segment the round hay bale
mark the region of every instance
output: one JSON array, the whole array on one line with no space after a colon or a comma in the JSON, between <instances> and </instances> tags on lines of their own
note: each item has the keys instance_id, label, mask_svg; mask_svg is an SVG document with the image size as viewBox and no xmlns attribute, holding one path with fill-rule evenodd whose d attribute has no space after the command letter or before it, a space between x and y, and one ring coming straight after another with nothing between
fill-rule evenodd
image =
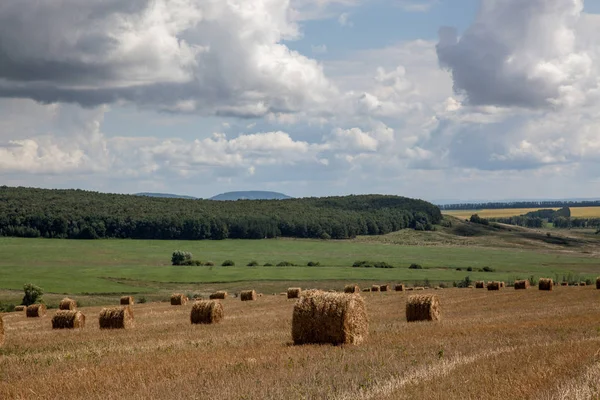
<instances>
[{"instance_id":1,"label":"round hay bale","mask_svg":"<svg viewBox=\"0 0 600 400\"><path fill-rule=\"evenodd\" d=\"M585 281L581 281L579 284L579 286L587 286L586 282Z\"/></svg>"},{"instance_id":2,"label":"round hay bale","mask_svg":"<svg viewBox=\"0 0 600 400\"><path fill-rule=\"evenodd\" d=\"M506 287L506 283L503 281L501 281L500 284L500 288L504 288Z\"/></svg>"},{"instance_id":3,"label":"round hay bale","mask_svg":"<svg viewBox=\"0 0 600 400\"><path fill-rule=\"evenodd\" d=\"M301 288L297 287L291 287L287 289L287 297L288 299L292 299L299 298L301 293Z\"/></svg>"},{"instance_id":4,"label":"round hay bale","mask_svg":"<svg viewBox=\"0 0 600 400\"><path fill-rule=\"evenodd\" d=\"M257 298L257 294L255 290L244 290L246 291L241 291L240 295L241 301L255 301Z\"/></svg>"},{"instance_id":5,"label":"round hay bale","mask_svg":"<svg viewBox=\"0 0 600 400\"><path fill-rule=\"evenodd\" d=\"M407 322L420 321L436 321L440 320L440 312L441 314L440 304L437 296L431 294L413 295L409 297L406 303L406 314Z\"/></svg>"},{"instance_id":6,"label":"round hay bale","mask_svg":"<svg viewBox=\"0 0 600 400\"><path fill-rule=\"evenodd\" d=\"M394 286L394 290L397 291L404 291L405 289L405 285L403 284L397 284Z\"/></svg>"},{"instance_id":7,"label":"round hay bale","mask_svg":"<svg viewBox=\"0 0 600 400\"><path fill-rule=\"evenodd\" d=\"M361 290L359 286L357 285L346 285L344 288L344 293L360 293Z\"/></svg>"},{"instance_id":8,"label":"round hay bale","mask_svg":"<svg viewBox=\"0 0 600 400\"><path fill-rule=\"evenodd\" d=\"M188 300L187 296L184 295L179 293L172 294L172 295L170 299L170 304L174 306L183 305L187 304Z\"/></svg>"},{"instance_id":9,"label":"round hay bale","mask_svg":"<svg viewBox=\"0 0 600 400\"><path fill-rule=\"evenodd\" d=\"M561 282L561 286L569 286L568 282ZM598 287L598 282L597 284L597 289Z\"/></svg>"},{"instance_id":10,"label":"round hay bale","mask_svg":"<svg viewBox=\"0 0 600 400\"><path fill-rule=\"evenodd\" d=\"M472 285L470 285L466 288L473 289L474 289L474 286Z\"/></svg>"},{"instance_id":11,"label":"round hay bale","mask_svg":"<svg viewBox=\"0 0 600 400\"><path fill-rule=\"evenodd\" d=\"M485 288L486 285L484 281L476 281L475 284L475 288L480 289L481 287L481 289Z\"/></svg>"},{"instance_id":12,"label":"round hay bale","mask_svg":"<svg viewBox=\"0 0 600 400\"><path fill-rule=\"evenodd\" d=\"M120 305L132 305L134 304L134 300L132 296L122 296L120 300Z\"/></svg>"},{"instance_id":13,"label":"round hay bale","mask_svg":"<svg viewBox=\"0 0 600 400\"><path fill-rule=\"evenodd\" d=\"M596 282L596 289L600 289L600 277L597 277Z\"/></svg>"},{"instance_id":14,"label":"round hay bale","mask_svg":"<svg viewBox=\"0 0 600 400\"><path fill-rule=\"evenodd\" d=\"M75 300L68 298L63 298L59 304L59 310L74 310L77 306L77 302L76 304Z\"/></svg>"},{"instance_id":15,"label":"round hay bale","mask_svg":"<svg viewBox=\"0 0 600 400\"><path fill-rule=\"evenodd\" d=\"M328 293L315 290L303 292L294 307L292 322L292 337L295 345L314 343L349 344L357 345L363 342L368 335L368 318L364 300L359 294Z\"/></svg>"},{"instance_id":16,"label":"round hay bale","mask_svg":"<svg viewBox=\"0 0 600 400\"><path fill-rule=\"evenodd\" d=\"M380 287L382 286L378 285L372 285L371 290L371 292L378 292L380 291Z\"/></svg>"},{"instance_id":17,"label":"round hay bale","mask_svg":"<svg viewBox=\"0 0 600 400\"><path fill-rule=\"evenodd\" d=\"M225 299L228 297L228 293L225 291L218 291L209 295L209 299Z\"/></svg>"},{"instance_id":18,"label":"round hay bale","mask_svg":"<svg viewBox=\"0 0 600 400\"><path fill-rule=\"evenodd\" d=\"M52 329L67 329L84 328L85 324L85 315L79 311L73 310L60 310L52 317Z\"/></svg>"},{"instance_id":19,"label":"round hay bale","mask_svg":"<svg viewBox=\"0 0 600 400\"><path fill-rule=\"evenodd\" d=\"M2 315L0 315L0 347L2 347L5 341L5 335L4 328L4 324Z\"/></svg>"},{"instance_id":20,"label":"round hay bale","mask_svg":"<svg viewBox=\"0 0 600 400\"><path fill-rule=\"evenodd\" d=\"M26 309L26 316L29 318L43 317L46 313L46 306L43 304L32 304L34 305L29 305Z\"/></svg>"},{"instance_id":21,"label":"round hay bale","mask_svg":"<svg viewBox=\"0 0 600 400\"><path fill-rule=\"evenodd\" d=\"M425 290L425 288L423 287L415 287L414 290L419 291Z\"/></svg>"},{"instance_id":22,"label":"round hay bale","mask_svg":"<svg viewBox=\"0 0 600 400\"><path fill-rule=\"evenodd\" d=\"M222 305L220 302L213 300L202 300L194 303L190 315L190 319L192 324L211 324L220 322L224 316L224 310Z\"/></svg>"},{"instance_id":23,"label":"round hay bale","mask_svg":"<svg viewBox=\"0 0 600 400\"><path fill-rule=\"evenodd\" d=\"M497 281L493 281L495 282L490 282L487 286L488 291L496 291L500 290L501 286L501 283Z\"/></svg>"},{"instance_id":24,"label":"round hay bale","mask_svg":"<svg viewBox=\"0 0 600 400\"><path fill-rule=\"evenodd\" d=\"M552 291L553 289L553 280L550 278L540 278L538 282L538 286L539 290Z\"/></svg>"},{"instance_id":25,"label":"round hay bale","mask_svg":"<svg viewBox=\"0 0 600 400\"><path fill-rule=\"evenodd\" d=\"M380 291L382 292L386 292L390 291L390 286L387 284L383 285L380 286Z\"/></svg>"},{"instance_id":26,"label":"round hay bale","mask_svg":"<svg viewBox=\"0 0 600 400\"><path fill-rule=\"evenodd\" d=\"M103 308L100 313L99 318L99 323L100 329L127 329L133 327L133 319L134 319L132 310L130 306L126 306L124 307L119 307Z\"/></svg>"},{"instance_id":27,"label":"round hay bale","mask_svg":"<svg viewBox=\"0 0 600 400\"><path fill-rule=\"evenodd\" d=\"M414 291L414 287L410 287L405 290L409 291Z\"/></svg>"},{"instance_id":28,"label":"round hay bale","mask_svg":"<svg viewBox=\"0 0 600 400\"><path fill-rule=\"evenodd\" d=\"M365 292L371 292L371 288L363 288L362 291Z\"/></svg>"},{"instance_id":29,"label":"round hay bale","mask_svg":"<svg viewBox=\"0 0 600 400\"><path fill-rule=\"evenodd\" d=\"M17 305L19 306L15 306L14 311L17 312L23 312L25 311L27 307L23 305Z\"/></svg>"},{"instance_id":30,"label":"round hay bale","mask_svg":"<svg viewBox=\"0 0 600 400\"><path fill-rule=\"evenodd\" d=\"M514 286L515 290L528 289L530 286L529 280L518 280L514 282Z\"/></svg>"}]
</instances>

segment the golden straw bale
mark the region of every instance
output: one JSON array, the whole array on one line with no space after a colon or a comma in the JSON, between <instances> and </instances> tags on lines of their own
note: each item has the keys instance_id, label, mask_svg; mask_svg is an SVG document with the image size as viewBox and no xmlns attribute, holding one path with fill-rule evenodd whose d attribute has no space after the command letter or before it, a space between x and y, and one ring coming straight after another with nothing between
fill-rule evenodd
<instances>
[{"instance_id":1,"label":"golden straw bale","mask_svg":"<svg viewBox=\"0 0 600 400\"><path fill-rule=\"evenodd\" d=\"M27 307L22 305L18 305L20 306L15 306L14 311L17 312L23 312L25 311Z\"/></svg>"},{"instance_id":2,"label":"golden straw bale","mask_svg":"<svg viewBox=\"0 0 600 400\"><path fill-rule=\"evenodd\" d=\"M213 300L214 299L225 299L228 297L228 293L225 291L218 291L209 295L209 299Z\"/></svg>"},{"instance_id":3,"label":"golden straw bale","mask_svg":"<svg viewBox=\"0 0 600 400\"><path fill-rule=\"evenodd\" d=\"M568 286L568 282L561 282L561 286ZM598 288L598 283L597 286Z\"/></svg>"},{"instance_id":4,"label":"golden straw bale","mask_svg":"<svg viewBox=\"0 0 600 400\"><path fill-rule=\"evenodd\" d=\"M579 286L587 286L586 282L585 281L581 281L579 284Z\"/></svg>"},{"instance_id":5,"label":"golden straw bale","mask_svg":"<svg viewBox=\"0 0 600 400\"><path fill-rule=\"evenodd\" d=\"M596 289L600 289L600 277L597 277L596 282Z\"/></svg>"},{"instance_id":6,"label":"golden straw bale","mask_svg":"<svg viewBox=\"0 0 600 400\"><path fill-rule=\"evenodd\" d=\"M428 295L423 294L421 295L413 295L409 297L406 303L406 317L408 322L417 321L439 321L441 310L439 301L437 295L427 294Z\"/></svg>"},{"instance_id":7,"label":"golden straw bale","mask_svg":"<svg viewBox=\"0 0 600 400\"><path fill-rule=\"evenodd\" d=\"M291 287L287 289L287 297L288 299L292 299L299 298L301 293L301 288L297 287Z\"/></svg>"},{"instance_id":8,"label":"golden straw bale","mask_svg":"<svg viewBox=\"0 0 600 400\"><path fill-rule=\"evenodd\" d=\"M382 292L386 292L390 291L390 285L386 284L385 285L381 285L380 287L380 291Z\"/></svg>"},{"instance_id":9,"label":"golden straw bale","mask_svg":"<svg viewBox=\"0 0 600 400\"><path fill-rule=\"evenodd\" d=\"M407 291L413 291L414 289L414 287L411 287L407 288Z\"/></svg>"},{"instance_id":10,"label":"golden straw bale","mask_svg":"<svg viewBox=\"0 0 600 400\"><path fill-rule=\"evenodd\" d=\"M52 317L52 329L67 329L84 328L85 324L85 315L79 311L73 310L60 310Z\"/></svg>"},{"instance_id":11,"label":"golden straw bale","mask_svg":"<svg viewBox=\"0 0 600 400\"><path fill-rule=\"evenodd\" d=\"M473 285L469 285L468 288L470 289L474 289L474 286Z\"/></svg>"},{"instance_id":12,"label":"golden straw bale","mask_svg":"<svg viewBox=\"0 0 600 400\"><path fill-rule=\"evenodd\" d=\"M538 282L538 286L539 290L552 291L553 289L553 280L550 278L540 278Z\"/></svg>"},{"instance_id":13,"label":"golden straw bale","mask_svg":"<svg viewBox=\"0 0 600 400\"><path fill-rule=\"evenodd\" d=\"M405 285L403 284L396 284L394 287L395 291L404 291L405 289Z\"/></svg>"},{"instance_id":14,"label":"golden straw bale","mask_svg":"<svg viewBox=\"0 0 600 400\"><path fill-rule=\"evenodd\" d=\"M134 304L134 300L132 296L122 296L120 300L120 305L132 305Z\"/></svg>"},{"instance_id":15,"label":"golden straw bale","mask_svg":"<svg viewBox=\"0 0 600 400\"><path fill-rule=\"evenodd\" d=\"M0 315L0 347L2 347L5 341L4 324L2 315Z\"/></svg>"},{"instance_id":16,"label":"golden straw bale","mask_svg":"<svg viewBox=\"0 0 600 400\"><path fill-rule=\"evenodd\" d=\"M414 290L418 291L425 290L425 288L423 287L415 287Z\"/></svg>"},{"instance_id":17,"label":"golden straw bale","mask_svg":"<svg viewBox=\"0 0 600 400\"><path fill-rule=\"evenodd\" d=\"M179 305L183 305L187 304L188 300L188 297L183 294L177 293L173 294L170 299L170 304L174 306Z\"/></svg>"},{"instance_id":18,"label":"golden straw bale","mask_svg":"<svg viewBox=\"0 0 600 400\"><path fill-rule=\"evenodd\" d=\"M43 317L46 313L46 306L43 304L32 304L34 305L29 305L26 309L26 315L28 318Z\"/></svg>"},{"instance_id":19,"label":"golden straw bale","mask_svg":"<svg viewBox=\"0 0 600 400\"><path fill-rule=\"evenodd\" d=\"M359 286L357 285L346 285L344 288L344 293L358 293L361 291Z\"/></svg>"},{"instance_id":20,"label":"golden straw bale","mask_svg":"<svg viewBox=\"0 0 600 400\"><path fill-rule=\"evenodd\" d=\"M292 337L295 344L320 343L343 344L352 344L357 345L363 342L368 335L368 318L364 300L359 294L328 293L317 290L303 292L300 299L295 304L292 321Z\"/></svg>"},{"instance_id":21,"label":"golden straw bale","mask_svg":"<svg viewBox=\"0 0 600 400\"><path fill-rule=\"evenodd\" d=\"M132 310L130 306L126 306L120 307L103 308L100 313L99 317L99 321L100 329L127 329L133 327L133 314Z\"/></svg>"},{"instance_id":22,"label":"golden straw bale","mask_svg":"<svg viewBox=\"0 0 600 400\"><path fill-rule=\"evenodd\" d=\"M362 291L365 292L371 292L371 288L363 288Z\"/></svg>"},{"instance_id":23,"label":"golden straw bale","mask_svg":"<svg viewBox=\"0 0 600 400\"><path fill-rule=\"evenodd\" d=\"M518 280L514 282L514 286L515 290L524 289L528 289L530 286L529 280Z\"/></svg>"},{"instance_id":24,"label":"golden straw bale","mask_svg":"<svg viewBox=\"0 0 600 400\"><path fill-rule=\"evenodd\" d=\"M241 291L240 295L241 299L241 301L253 301L257 299L257 294L255 290L244 290L246 291Z\"/></svg>"},{"instance_id":25,"label":"golden straw bale","mask_svg":"<svg viewBox=\"0 0 600 400\"><path fill-rule=\"evenodd\" d=\"M506 287L506 283L503 281L501 281L500 284L500 288L504 288Z\"/></svg>"},{"instance_id":26,"label":"golden straw bale","mask_svg":"<svg viewBox=\"0 0 600 400\"><path fill-rule=\"evenodd\" d=\"M74 310L77 306L77 302L76 304L75 300L68 298L63 298L59 304L59 310Z\"/></svg>"},{"instance_id":27,"label":"golden straw bale","mask_svg":"<svg viewBox=\"0 0 600 400\"><path fill-rule=\"evenodd\" d=\"M380 290L380 285L372 285L371 290L371 292L379 292Z\"/></svg>"},{"instance_id":28,"label":"golden straw bale","mask_svg":"<svg viewBox=\"0 0 600 400\"><path fill-rule=\"evenodd\" d=\"M488 291L496 291L500 290L501 286L501 283L497 281L493 281L493 282L488 283L487 287Z\"/></svg>"},{"instance_id":29,"label":"golden straw bale","mask_svg":"<svg viewBox=\"0 0 600 400\"><path fill-rule=\"evenodd\" d=\"M486 286L484 281L476 281L475 284L475 288L479 289L481 288L485 288L485 286Z\"/></svg>"},{"instance_id":30,"label":"golden straw bale","mask_svg":"<svg viewBox=\"0 0 600 400\"><path fill-rule=\"evenodd\" d=\"M202 300L194 303L190 315L190 319L192 324L211 324L220 322L224 316L224 310L222 305L219 301L211 300Z\"/></svg>"}]
</instances>

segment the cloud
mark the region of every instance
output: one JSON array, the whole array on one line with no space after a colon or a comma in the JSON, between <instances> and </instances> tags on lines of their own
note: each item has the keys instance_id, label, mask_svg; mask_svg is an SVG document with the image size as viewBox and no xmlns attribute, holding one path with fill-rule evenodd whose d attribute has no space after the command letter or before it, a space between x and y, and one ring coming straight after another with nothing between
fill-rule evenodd
<instances>
[{"instance_id":1,"label":"cloud","mask_svg":"<svg viewBox=\"0 0 600 400\"><path fill-rule=\"evenodd\" d=\"M299 38L299 28L291 18L289 1L271 0L212 2L199 2L191 0L136 0L125 3L114 0L91 0L82 5L80 1L25 0L18 2L1 2L0 10L0 97L27 97L43 103L70 102L89 107L107 103L130 102L143 107L174 112L231 115L245 117L263 116L270 112L295 112L306 107L317 107L335 94L335 89L326 78L319 64L283 45L281 40Z\"/></svg>"},{"instance_id":2,"label":"cloud","mask_svg":"<svg viewBox=\"0 0 600 400\"><path fill-rule=\"evenodd\" d=\"M532 108L555 107L572 107L588 103L591 93L598 90L599 54L597 43L591 44L589 35L582 35L581 31L598 30L598 22L582 14L583 0L482 0L477 19L460 38L454 28L444 28L440 30L437 51L440 65L452 72L455 91L465 95L469 104L477 105L515 106Z\"/></svg>"},{"instance_id":3,"label":"cloud","mask_svg":"<svg viewBox=\"0 0 600 400\"><path fill-rule=\"evenodd\" d=\"M405 11L410 12L427 12L440 1L438 0L398 0L400 1L396 4Z\"/></svg>"}]
</instances>

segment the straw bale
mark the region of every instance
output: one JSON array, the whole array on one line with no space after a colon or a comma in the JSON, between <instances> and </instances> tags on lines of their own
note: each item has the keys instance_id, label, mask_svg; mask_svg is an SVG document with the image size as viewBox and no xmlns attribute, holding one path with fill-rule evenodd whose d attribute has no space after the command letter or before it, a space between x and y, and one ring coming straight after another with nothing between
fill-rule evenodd
<instances>
[{"instance_id":1,"label":"straw bale","mask_svg":"<svg viewBox=\"0 0 600 400\"><path fill-rule=\"evenodd\" d=\"M473 289L474 289L474 286L472 285L470 285L466 288Z\"/></svg>"},{"instance_id":2,"label":"straw bale","mask_svg":"<svg viewBox=\"0 0 600 400\"><path fill-rule=\"evenodd\" d=\"M425 290L425 288L423 287L415 287L414 290L421 291L421 290Z\"/></svg>"},{"instance_id":3,"label":"straw bale","mask_svg":"<svg viewBox=\"0 0 600 400\"><path fill-rule=\"evenodd\" d=\"M344 293L359 293L361 290L359 286L357 285L346 285L344 288Z\"/></svg>"},{"instance_id":4,"label":"straw bale","mask_svg":"<svg viewBox=\"0 0 600 400\"><path fill-rule=\"evenodd\" d=\"M103 308L100 313L99 317L99 321L100 329L127 329L133 327L133 314L131 306L125 306L123 307L119 307Z\"/></svg>"},{"instance_id":5,"label":"straw bale","mask_svg":"<svg viewBox=\"0 0 600 400\"><path fill-rule=\"evenodd\" d=\"M46 313L46 306L43 304L32 304L34 305L29 305L26 309L26 315L28 318L43 317Z\"/></svg>"},{"instance_id":6,"label":"straw bale","mask_svg":"<svg viewBox=\"0 0 600 400\"><path fill-rule=\"evenodd\" d=\"M407 291L413 291L414 289L414 287L411 287L407 288Z\"/></svg>"},{"instance_id":7,"label":"straw bale","mask_svg":"<svg viewBox=\"0 0 600 400\"><path fill-rule=\"evenodd\" d=\"M85 324L85 315L79 311L73 310L60 310L52 317L52 329L67 329L84 328Z\"/></svg>"},{"instance_id":8,"label":"straw bale","mask_svg":"<svg viewBox=\"0 0 600 400\"><path fill-rule=\"evenodd\" d=\"M300 299L295 304L292 321L292 336L295 344L320 343L343 344L352 344L357 345L363 342L368 335L368 318L364 300L359 294L328 293L314 290L303 292Z\"/></svg>"},{"instance_id":9,"label":"straw bale","mask_svg":"<svg viewBox=\"0 0 600 400\"><path fill-rule=\"evenodd\" d=\"M409 297L406 303L406 317L408 322L417 321L438 321L441 317L440 312L441 314L440 304L437 296L432 294L423 294L419 295L413 295Z\"/></svg>"},{"instance_id":10,"label":"straw bale","mask_svg":"<svg viewBox=\"0 0 600 400\"><path fill-rule=\"evenodd\" d=\"M372 285L371 290L371 292L379 292L380 290L380 285Z\"/></svg>"},{"instance_id":11,"label":"straw bale","mask_svg":"<svg viewBox=\"0 0 600 400\"><path fill-rule=\"evenodd\" d=\"M17 305L19 306L15 306L14 311L17 312L23 312L25 311L27 307L23 305Z\"/></svg>"},{"instance_id":12,"label":"straw bale","mask_svg":"<svg viewBox=\"0 0 600 400\"><path fill-rule=\"evenodd\" d=\"M475 284L475 288L479 289L481 288L485 288L486 285L484 281L476 281Z\"/></svg>"},{"instance_id":13,"label":"straw bale","mask_svg":"<svg viewBox=\"0 0 600 400\"><path fill-rule=\"evenodd\" d=\"M394 286L394 290L397 291L404 291L405 289L405 285L403 284L397 284Z\"/></svg>"},{"instance_id":14,"label":"straw bale","mask_svg":"<svg viewBox=\"0 0 600 400\"><path fill-rule=\"evenodd\" d=\"M214 299L225 299L228 297L228 293L225 291L218 291L209 295L209 299L213 300Z\"/></svg>"},{"instance_id":15,"label":"straw bale","mask_svg":"<svg viewBox=\"0 0 600 400\"><path fill-rule=\"evenodd\" d=\"M528 289L530 286L529 280L518 280L514 282L514 286L515 290L526 289Z\"/></svg>"},{"instance_id":16,"label":"straw bale","mask_svg":"<svg viewBox=\"0 0 600 400\"><path fill-rule=\"evenodd\" d=\"M371 292L371 288L363 288L362 291L365 292Z\"/></svg>"},{"instance_id":17,"label":"straw bale","mask_svg":"<svg viewBox=\"0 0 600 400\"><path fill-rule=\"evenodd\" d=\"M59 304L59 310L74 310L77 306L77 302L76 304L75 300L68 298L63 298Z\"/></svg>"},{"instance_id":18,"label":"straw bale","mask_svg":"<svg viewBox=\"0 0 600 400\"><path fill-rule=\"evenodd\" d=\"M246 291L241 291L240 295L241 299L241 301L253 301L257 299L257 294L255 290L244 290Z\"/></svg>"},{"instance_id":19,"label":"straw bale","mask_svg":"<svg viewBox=\"0 0 600 400\"><path fill-rule=\"evenodd\" d=\"M287 289L287 297L288 299L292 299L299 298L302 290L298 287L291 287Z\"/></svg>"},{"instance_id":20,"label":"straw bale","mask_svg":"<svg viewBox=\"0 0 600 400\"><path fill-rule=\"evenodd\" d=\"M222 305L219 301L211 300L202 300L194 303L190 315L190 319L192 324L211 324L220 322L224 316L224 310Z\"/></svg>"},{"instance_id":21,"label":"straw bale","mask_svg":"<svg viewBox=\"0 0 600 400\"><path fill-rule=\"evenodd\" d=\"M494 282L490 282L487 286L488 291L496 291L500 290L501 286L501 283L497 281L492 281Z\"/></svg>"},{"instance_id":22,"label":"straw bale","mask_svg":"<svg viewBox=\"0 0 600 400\"><path fill-rule=\"evenodd\" d=\"M553 280L550 278L540 278L538 282L538 286L539 290L552 291L553 289Z\"/></svg>"},{"instance_id":23,"label":"straw bale","mask_svg":"<svg viewBox=\"0 0 600 400\"><path fill-rule=\"evenodd\" d=\"M561 282L561 286L568 286L569 285L568 282ZM598 287L598 281L597 283L597 289Z\"/></svg>"},{"instance_id":24,"label":"straw bale","mask_svg":"<svg viewBox=\"0 0 600 400\"><path fill-rule=\"evenodd\" d=\"M600 277L597 277L596 282L596 289L600 289Z\"/></svg>"},{"instance_id":25,"label":"straw bale","mask_svg":"<svg viewBox=\"0 0 600 400\"><path fill-rule=\"evenodd\" d=\"M500 284L500 288L504 288L506 287L506 283L503 281L501 281Z\"/></svg>"},{"instance_id":26,"label":"straw bale","mask_svg":"<svg viewBox=\"0 0 600 400\"><path fill-rule=\"evenodd\" d=\"M579 284L579 286L587 286L586 282L585 281L581 281Z\"/></svg>"},{"instance_id":27,"label":"straw bale","mask_svg":"<svg viewBox=\"0 0 600 400\"><path fill-rule=\"evenodd\" d=\"M380 287L380 291L382 292L386 292L390 291L390 285L386 284L385 285L381 285Z\"/></svg>"},{"instance_id":28,"label":"straw bale","mask_svg":"<svg viewBox=\"0 0 600 400\"><path fill-rule=\"evenodd\" d=\"M120 305L132 305L134 304L134 300L132 296L122 296L120 300Z\"/></svg>"},{"instance_id":29,"label":"straw bale","mask_svg":"<svg viewBox=\"0 0 600 400\"><path fill-rule=\"evenodd\" d=\"M174 306L187 304L188 301L188 297L183 294L177 293L173 294L170 299L170 304Z\"/></svg>"}]
</instances>

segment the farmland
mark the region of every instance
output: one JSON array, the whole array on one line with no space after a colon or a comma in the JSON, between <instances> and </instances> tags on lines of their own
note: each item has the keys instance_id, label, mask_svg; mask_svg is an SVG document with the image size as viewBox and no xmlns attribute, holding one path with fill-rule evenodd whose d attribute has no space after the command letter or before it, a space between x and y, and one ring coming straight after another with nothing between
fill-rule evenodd
<instances>
[{"instance_id":1,"label":"farmland","mask_svg":"<svg viewBox=\"0 0 600 400\"><path fill-rule=\"evenodd\" d=\"M527 213L539 210L539 208L506 208L502 209L491 209L469 210L443 211L443 214L452 216L463 219L468 219L471 215L476 214L483 218L499 218L523 215ZM571 217L576 218L600 218L600 207L571 207ZM559 208L551 208L555 210Z\"/></svg>"},{"instance_id":2,"label":"farmland","mask_svg":"<svg viewBox=\"0 0 600 400\"><path fill-rule=\"evenodd\" d=\"M518 291L508 288L497 292L475 289L448 289L435 291L442 303L442 321L406 323L404 305L410 292L364 293L370 320L369 337L361 346L292 345L290 330L294 301L278 295L266 295L253 302L242 302L233 298L224 299L225 319L218 325L193 326L189 322L190 305L177 307L164 303L135 304L134 308L135 322L132 330L101 331L98 326L99 307L85 307L81 309L87 317L86 328L74 331L52 331L50 321L53 309L44 318L29 319L20 313L5 314L6 344L0 351L0 398L55 399L58 393L62 399L171 398L176 393L178 398L293 399L299 398L358 399L470 398L483 399L509 398L530 399L589 399L600 394L600 369L598 365L600 292L591 287L559 287L550 293L533 289Z\"/></svg>"}]
</instances>

